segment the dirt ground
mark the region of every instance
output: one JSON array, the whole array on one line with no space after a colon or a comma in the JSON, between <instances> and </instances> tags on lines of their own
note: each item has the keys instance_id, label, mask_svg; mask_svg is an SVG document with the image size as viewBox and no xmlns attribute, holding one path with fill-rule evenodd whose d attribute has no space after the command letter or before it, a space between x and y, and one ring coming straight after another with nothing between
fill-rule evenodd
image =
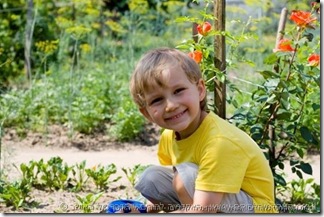
<instances>
[{"instance_id":1,"label":"dirt ground","mask_svg":"<svg viewBox=\"0 0 324 217\"><path fill-rule=\"evenodd\" d=\"M154 164L158 164L156 155L157 147L158 131L153 127L149 128L150 135L142 135L138 142L130 143L123 143L111 142L107 136L99 134L95 136L89 136L77 134L71 139L67 136L67 130L53 125L47 135L31 133L27 134L24 139L20 139L14 130L8 130L2 139L1 162L1 169L7 173L9 180L15 180L22 177L17 168L22 163L27 163L32 160L37 161L41 159L46 161L53 157L60 157L70 166L85 160L87 169L97 165L107 165L113 163L117 166L117 175L122 176L122 178L109 186L108 190L103 194L92 208L94 213L98 213L105 209L110 201L117 199L134 199L139 195L132 187L121 168L132 168L138 164L145 165ZM89 186L85 191L76 193L65 191L55 191L51 192L34 189L31 195L34 201L38 203L38 206L31 208L15 210L11 207L7 207L2 203L0 203L0 213L81 213L83 212L75 195L85 196L90 193L94 193L94 186ZM313 177L320 184L320 155L312 155L305 160L310 162L313 168ZM296 175L287 170L288 179L297 179ZM312 176L305 176L306 179Z\"/></svg>"}]
</instances>

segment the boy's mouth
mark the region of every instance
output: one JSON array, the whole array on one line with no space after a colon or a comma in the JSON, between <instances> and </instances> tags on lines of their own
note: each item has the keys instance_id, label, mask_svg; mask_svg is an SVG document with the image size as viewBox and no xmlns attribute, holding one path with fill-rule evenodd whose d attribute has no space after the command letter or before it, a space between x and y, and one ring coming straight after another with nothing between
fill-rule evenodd
<instances>
[{"instance_id":1,"label":"boy's mouth","mask_svg":"<svg viewBox=\"0 0 324 217\"><path fill-rule=\"evenodd\" d=\"M173 120L180 118L182 115L183 117L184 112L185 114L187 110L185 110L182 112L167 118L165 118L166 121Z\"/></svg>"}]
</instances>

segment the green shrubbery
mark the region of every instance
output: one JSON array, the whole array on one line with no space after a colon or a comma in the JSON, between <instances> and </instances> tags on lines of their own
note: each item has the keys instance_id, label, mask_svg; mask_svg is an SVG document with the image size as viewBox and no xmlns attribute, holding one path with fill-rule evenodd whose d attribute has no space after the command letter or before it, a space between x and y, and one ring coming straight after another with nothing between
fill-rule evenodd
<instances>
[{"instance_id":1,"label":"green shrubbery","mask_svg":"<svg viewBox=\"0 0 324 217\"><path fill-rule=\"evenodd\" d=\"M1 92L0 111L1 128L15 127L22 137L29 130L47 133L48 125L55 124L61 124L67 126L71 135L75 132L90 134L99 130L106 130L110 137L115 140L131 140L142 130L145 123L144 118L140 115L132 102L128 89L129 76L139 55L150 48L160 46L174 46L176 33L180 38L182 28L170 23L172 16L168 12L169 8L175 11L181 9L184 3L173 4L167 2L159 7L163 6L163 10L151 10L152 5L137 7L138 2L133 1L129 11L122 14L112 14L108 11L102 13L100 4L94 4L87 0L75 2L58 4L49 0L46 6L36 1L33 8L30 26L25 26L34 30L33 34L30 59L32 63L31 76L28 80L24 79L25 73L10 80L16 85L6 86L10 90ZM46 32L47 38L39 33L40 29L44 22L49 24L41 30ZM2 70L6 70L7 63L3 60ZM74 15L69 9L74 7ZM14 5L2 5L2 7L9 7ZM48 10L49 6L53 9L52 13ZM172 36L168 30L172 30ZM2 53L1 57L7 56ZM144 11L147 16L143 16ZM56 17L51 16L56 13Z\"/></svg>"}]
</instances>

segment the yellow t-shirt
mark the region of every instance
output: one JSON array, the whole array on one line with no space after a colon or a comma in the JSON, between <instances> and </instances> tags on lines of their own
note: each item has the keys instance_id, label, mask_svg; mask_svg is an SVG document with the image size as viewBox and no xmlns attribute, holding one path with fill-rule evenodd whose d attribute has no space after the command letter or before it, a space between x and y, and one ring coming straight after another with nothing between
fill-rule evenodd
<instances>
[{"instance_id":1,"label":"yellow t-shirt","mask_svg":"<svg viewBox=\"0 0 324 217\"><path fill-rule=\"evenodd\" d=\"M197 130L189 137L185 139L177 141L173 130L164 130L160 139L158 151L158 156L159 160L162 165L176 165L185 162L191 162L200 166L195 184L195 188L198 190L229 193L238 193L241 189L252 197L254 206L254 211L257 213L263 212L274 213L278 212L274 202L274 181L272 173L267 160L258 145L243 131L218 116L214 112L209 112Z\"/></svg>"}]
</instances>

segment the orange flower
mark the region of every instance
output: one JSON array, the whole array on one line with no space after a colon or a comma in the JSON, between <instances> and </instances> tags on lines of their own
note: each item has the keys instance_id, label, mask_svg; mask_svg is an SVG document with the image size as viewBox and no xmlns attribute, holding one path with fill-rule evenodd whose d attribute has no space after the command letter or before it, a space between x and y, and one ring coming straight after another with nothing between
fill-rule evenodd
<instances>
[{"instance_id":1,"label":"orange flower","mask_svg":"<svg viewBox=\"0 0 324 217\"><path fill-rule=\"evenodd\" d=\"M208 34L211 30L212 27L210 23L208 22L204 22L204 23L197 26L197 29L198 33L204 36L208 35Z\"/></svg>"},{"instance_id":2,"label":"orange flower","mask_svg":"<svg viewBox=\"0 0 324 217\"><path fill-rule=\"evenodd\" d=\"M294 51L296 50L292 48L291 45L291 41L287 39L281 39L279 42L278 47L272 51L277 52L289 52Z\"/></svg>"},{"instance_id":3,"label":"orange flower","mask_svg":"<svg viewBox=\"0 0 324 217\"><path fill-rule=\"evenodd\" d=\"M191 52L187 55L190 55L188 56L195 60L195 62L199 64L202 60L202 58L203 56L201 51L196 50L196 51Z\"/></svg>"},{"instance_id":4,"label":"orange flower","mask_svg":"<svg viewBox=\"0 0 324 217\"><path fill-rule=\"evenodd\" d=\"M291 14L290 19L296 23L297 25L298 26L302 28L313 28L314 30L314 26L311 24L318 18L311 16L311 13L299 10L293 10Z\"/></svg>"},{"instance_id":5,"label":"orange flower","mask_svg":"<svg viewBox=\"0 0 324 217\"><path fill-rule=\"evenodd\" d=\"M320 63L320 55L316 54L311 54L308 59L308 62L310 66L314 66L315 67L319 65Z\"/></svg>"}]
</instances>

